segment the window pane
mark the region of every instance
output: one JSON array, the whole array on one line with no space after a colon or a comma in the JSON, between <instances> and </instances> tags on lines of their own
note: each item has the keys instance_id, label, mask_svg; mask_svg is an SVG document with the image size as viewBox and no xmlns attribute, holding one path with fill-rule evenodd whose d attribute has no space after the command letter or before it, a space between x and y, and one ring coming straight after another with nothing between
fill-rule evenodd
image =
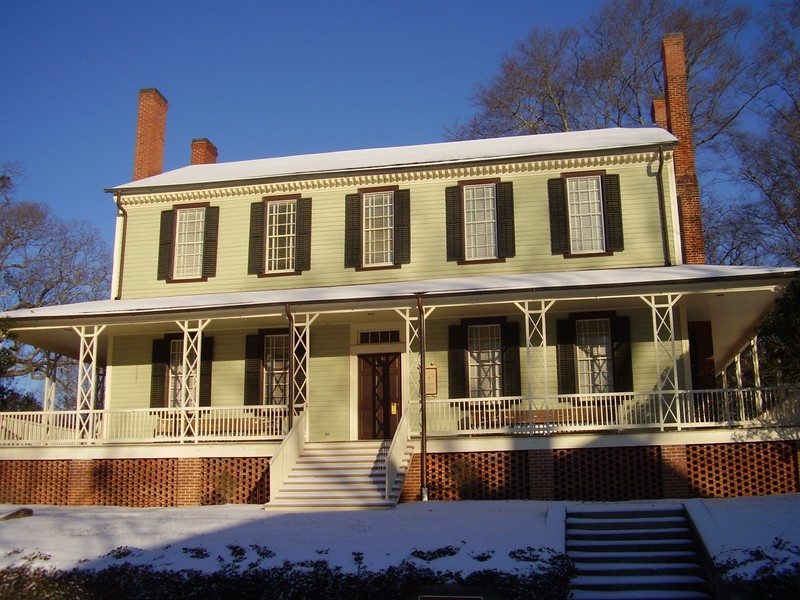
<instances>
[{"instance_id":1,"label":"window pane","mask_svg":"<svg viewBox=\"0 0 800 600\"><path fill-rule=\"evenodd\" d=\"M604 393L613 391L612 370L610 365L611 355L610 323L608 319L576 320L576 350L578 366L579 393Z\"/></svg>"},{"instance_id":2,"label":"window pane","mask_svg":"<svg viewBox=\"0 0 800 600\"><path fill-rule=\"evenodd\" d=\"M264 404L273 404L283 405L287 404L289 393L289 336L284 334L266 335L264 339Z\"/></svg>"},{"instance_id":3,"label":"window pane","mask_svg":"<svg viewBox=\"0 0 800 600\"><path fill-rule=\"evenodd\" d=\"M177 279L198 278L202 276L205 207L181 209L177 210L177 220L173 277Z\"/></svg>"},{"instance_id":4,"label":"window pane","mask_svg":"<svg viewBox=\"0 0 800 600\"><path fill-rule=\"evenodd\" d=\"M502 395L501 374L501 337L500 325L495 324L477 325L468 327L469 382L470 386L470 397L474 398L487 397L497 397Z\"/></svg>"},{"instance_id":5,"label":"window pane","mask_svg":"<svg viewBox=\"0 0 800 600\"><path fill-rule=\"evenodd\" d=\"M295 266L296 207L296 200L287 200L283 201L273 201L267 203L266 229L266 272L294 271Z\"/></svg>"},{"instance_id":6,"label":"window pane","mask_svg":"<svg viewBox=\"0 0 800 600\"><path fill-rule=\"evenodd\" d=\"M496 210L495 185L464 186L464 192L466 259L491 259L497 257L496 238Z\"/></svg>"},{"instance_id":7,"label":"window pane","mask_svg":"<svg viewBox=\"0 0 800 600\"><path fill-rule=\"evenodd\" d=\"M573 177L567 179L571 249L572 253L605 251L605 246L602 204L599 175L589 177Z\"/></svg>"},{"instance_id":8,"label":"window pane","mask_svg":"<svg viewBox=\"0 0 800 600\"><path fill-rule=\"evenodd\" d=\"M378 193L368 193L363 196L363 236L364 265L389 265L394 263L394 211L393 192L380 192Z\"/></svg>"},{"instance_id":9,"label":"window pane","mask_svg":"<svg viewBox=\"0 0 800 600\"><path fill-rule=\"evenodd\" d=\"M192 375L184 377L183 350L183 340L170 340L170 347L168 371L168 406L172 408L184 406L194 406L196 403L196 378ZM195 357L191 356L188 358L191 360Z\"/></svg>"}]
</instances>

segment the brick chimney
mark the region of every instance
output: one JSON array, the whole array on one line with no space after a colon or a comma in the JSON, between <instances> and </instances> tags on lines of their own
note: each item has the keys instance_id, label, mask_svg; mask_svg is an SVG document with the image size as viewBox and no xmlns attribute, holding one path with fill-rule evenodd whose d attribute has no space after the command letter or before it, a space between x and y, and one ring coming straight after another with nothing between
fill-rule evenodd
<instances>
[{"instance_id":1,"label":"brick chimney","mask_svg":"<svg viewBox=\"0 0 800 600\"><path fill-rule=\"evenodd\" d=\"M164 148L166 128L166 118L168 103L162 94L155 88L140 89L134 160L133 180L138 180L162 173L163 169Z\"/></svg>"},{"instance_id":2,"label":"brick chimney","mask_svg":"<svg viewBox=\"0 0 800 600\"><path fill-rule=\"evenodd\" d=\"M659 126L664 127L679 139L679 143L674 152L677 194L679 202L684 263L689 264L706 264L701 214L700 196L694 157L691 118L688 95L685 48L683 35L679 33L668 33L662 41L662 57L664 72L665 96L664 100L656 99L653 103L653 118Z\"/></svg>"},{"instance_id":3,"label":"brick chimney","mask_svg":"<svg viewBox=\"0 0 800 600\"><path fill-rule=\"evenodd\" d=\"M197 138L192 140L191 149L191 165L210 164L215 164L218 155L218 151L214 144L205 138Z\"/></svg>"}]
</instances>

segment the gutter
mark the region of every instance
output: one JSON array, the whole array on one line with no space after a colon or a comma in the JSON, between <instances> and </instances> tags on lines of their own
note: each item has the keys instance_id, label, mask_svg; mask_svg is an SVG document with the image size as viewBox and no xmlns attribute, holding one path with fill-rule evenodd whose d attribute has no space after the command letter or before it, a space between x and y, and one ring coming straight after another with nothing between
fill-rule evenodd
<instances>
[{"instance_id":1,"label":"gutter","mask_svg":"<svg viewBox=\"0 0 800 600\"><path fill-rule=\"evenodd\" d=\"M117 287L114 299L119 301L122 297L122 292L124 272L124 266L126 250L127 227L128 221L128 214L122 204L121 200L122 192L114 192L114 200L117 206L118 210L122 215L123 220L122 227L122 231L120 243L118 268Z\"/></svg>"},{"instance_id":2,"label":"gutter","mask_svg":"<svg viewBox=\"0 0 800 600\"><path fill-rule=\"evenodd\" d=\"M659 206L659 213L661 224L662 248L664 259L664 266L671 266L672 263L670 259L669 248L669 243L667 231L667 223L664 188L662 178L664 163L663 145L659 145L658 149L659 159L659 164L657 174L657 191Z\"/></svg>"}]
</instances>

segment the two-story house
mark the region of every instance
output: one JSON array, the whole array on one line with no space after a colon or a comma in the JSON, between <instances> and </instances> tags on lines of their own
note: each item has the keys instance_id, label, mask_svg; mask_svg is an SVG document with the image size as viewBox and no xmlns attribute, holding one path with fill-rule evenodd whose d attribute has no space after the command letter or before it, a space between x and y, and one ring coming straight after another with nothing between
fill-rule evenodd
<instances>
[{"instance_id":1,"label":"two-story house","mask_svg":"<svg viewBox=\"0 0 800 600\"><path fill-rule=\"evenodd\" d=\"M400 499L451 499L468 492L479 498L618 499L779 493L798 490L797 445L793 440L797 398L785 388L719 388L714 377L745 347L794 269L705 266L689 119L682 36L669 36L663 43L667 97L654 105L656 125L216 163L217 149L205 138L192 142L192 165L162 173L167 100L154 88L141 91L133 182L109 188L118 209L112 299L6 313L21 341L79 359L77 410L24 413L0 414L0 501L65 504L182 505L227 500L289 506L390 506Z\"/></svg>"}]
</instances>

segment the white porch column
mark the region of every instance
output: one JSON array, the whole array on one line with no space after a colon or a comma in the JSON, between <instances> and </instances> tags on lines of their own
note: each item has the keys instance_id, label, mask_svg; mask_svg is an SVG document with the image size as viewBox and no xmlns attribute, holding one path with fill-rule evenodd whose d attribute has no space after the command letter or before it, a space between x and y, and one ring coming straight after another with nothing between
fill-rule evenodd
<instances>
[{"instance_id":1,"label":"white porch column","mask_svg":"<svg viewBox=\"0 0 800 600\"><path fill-rule=\"evenodd\" d=\"M420 378L424 373L425 366L421 362L420 358L422 341L420 335L419 311L411 308L394 308L395 312L404 320L406 345L405 351L406 357L404 361L404 374L405 384L404 388L406 392L403 396L402 414L407 414L412 399L418 398L422 401L420 393ZM427 306L424 310L424 319L428 318L436 308ZM418 420L411 425L419 425ZM414 416L419 419L419 413Z\"/></svg>"},{"instance_id":2,"label":"white porch column","mask_svg":"<svg viewBox=\"0 0 800 600\"><path fill-rule=\"evenodd\" d=\"M202 333L211 320L191 320L176 322L183 333L183 345L182 368L180 376L180 388L178 401L181 412L181 437L193 437L198 433L197 428L198 415L196 411L191 413L186 410L199 406L202 346Z\"/></svg>"},{"instance_id":3,"label":"white porch column","mask_svg":"<svg viewBox=\"0 0 800 600\"><path fill-rule=\"evenodd\" d=\"M97 364L97 350L98 338L106 326L89 325L72 328L80 337L76 407L78 414L76 436L81 439L91 439L95 437L95 407L97 392L98 369Z\"/></svg>"},{"instance_id":4,"label":"white porch column","mask_svg":"<svg viewBox=\"0 0 800 600\"><path fill-rule=\"evenodd\" d=\"M529 423L534 423L533 414L534 409L544 409L546 416L544 425L545 429L549 429L549 416L547 412L549 404L548 368L546 321L546 313L556 302L552 300L542 300L540 301L525 301L513 303L525 314L526 350L527 387L527 398L530 417ZM539 394L542 400L538 405L534 400L534 393Z\"/></svg>"},{"instance_id":5,"label":"white porch column","mask_svg":"<svg viewBox=\"0 0 800 600\"><path fill-rule=\"evenodd\" d=\"M289 322L291 351L290 358L290 383L291 389L289 398L290 402L289 410L290 428L296 417L300 415L306 410L308 402L308 393L310 377L309 361L310 355L310 327L320 313L303 313L293 314L287 305L286 315ZM308 431L309 415L306 415L306 436Z\"/></svg>"},{"instance_id":6,"label":"white porch column","mask_svg":"<svg viewBox=\"0 0 800 600\"><path fill-rule=\"evenodd\" d=\"M45 373L44 386L43 411L46 412L51 412L55 410L55 405L57 390L57 361L53 360L48 360Z\"/></svg>"},{"instance_id":7,"label":"white porch column","mask_svg":"<svg viewBox=\"0 0 800 600\"><path fill-rule=\"evenodd\" d=\"M760 368L760 364L758 354L757 336L754 336L750 343L752 356L754 376L754 384L756 388L761 388Z\"/></svg>"},{"instance_id":8,"label":"white porch column","mask_svg":"<svg viewBox=\"0 0 800 600\"><path fill-rule=\"evenodd\" d=\"M654 339L654 347L658 397L659 401L659 419L662 431L666 423L677 423L680 430L681 416L678 375L678 350L675 335L674 307L680 298L680 294L641 296L642 300L651 308Z\"/></svg>"}]
</instances>

